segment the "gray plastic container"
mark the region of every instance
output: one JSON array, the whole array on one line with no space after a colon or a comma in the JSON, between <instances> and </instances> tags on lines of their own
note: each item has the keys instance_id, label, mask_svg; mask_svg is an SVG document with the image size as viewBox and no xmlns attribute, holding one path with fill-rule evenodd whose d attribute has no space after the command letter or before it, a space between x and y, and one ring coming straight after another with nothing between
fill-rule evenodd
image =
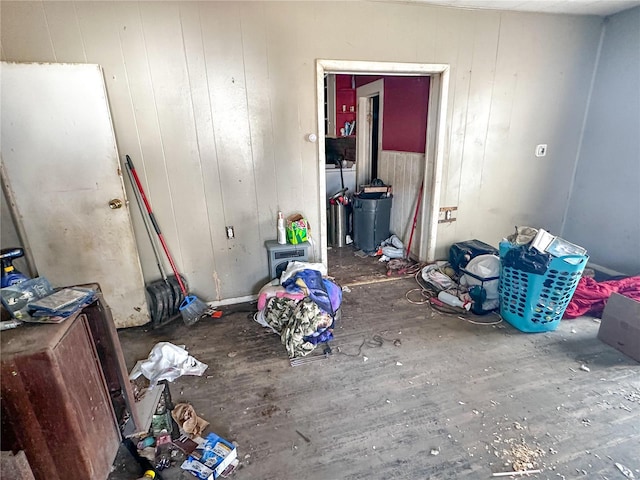
<instances>
[{"instance_id":1,"label":"gray plastic container","mask_svg":"<svg viewBox=\"0 0 640 480\"><path fill-rule=\"evenodd\" d=\"M355 197L353 201L353 219L354 241L355 247L368 253L374 252L381 243L390 236L390 217L392 202L392 197L388 197L377 199L367 199Z\"/></svg>"}]
</instances>

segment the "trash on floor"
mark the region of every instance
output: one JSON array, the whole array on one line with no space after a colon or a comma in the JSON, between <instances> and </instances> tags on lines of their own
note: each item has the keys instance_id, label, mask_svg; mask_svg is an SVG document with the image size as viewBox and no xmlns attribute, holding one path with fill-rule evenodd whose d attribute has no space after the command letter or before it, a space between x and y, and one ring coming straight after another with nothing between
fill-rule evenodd
<instances>
[{"instance_id":1,"label":"trash on floor","mask_svg":"<svg viewBox=\"0 0 640 480\"><path fill-rule=\"evenodd\" d=\"M333 339L333 329L336 318L339 314L342 297L342 289L326 277L326 270L323 265L303 262L291 262L278 280L274 280L261 289L258 296L258 311L254 316L255 321L280 335L282 343L285 347L290 358L303 357L313 351L318 343L323 343Z\"/></svg>"},{"instance_id":2,"label":"trash on floor","mask_svg":"<svg viewBox=\"0 0 640 480\"><path fill-rule=\"evenodd\" d=\"M534 474L540 473L543 471L539 469L534 469L536 470L523 470L515 472L514 471L506 472L500 472L494 473L493 472L492 477L504 477L508 476L510 477L517 476L526 476Z\"/></svg>"},{"instance_id":3,"label":"trash on floor","mask_svg":"<svg viewBox=\"0 0 640 480\"><path fill-rule=\"evenodd\" d=\"M633 472L627 467L619 463L615 463L616 468L628 479L634 479L636 478Z\"/></svg>"},{"instance_id":4,"label":"trash on floor","mask_svg":"<svg viewBox=\"0 0 640 480\"><path fill-rule=\"evenodd\" d=\"M476 255L467 250L467 257L456 259L458 266L463 264L469 269L459 266L457 272L448 261L439 261L432 264L421 266L415 273L415 279L419 286L406 292L405 297L411 303L418 305L428 304L434 309L446 314L465 314L470 310L477 315L487 315L498 308L498 286L500 259L492 254L482 254ZM453 244L450 253L451 258L459 257L460 244ZM493 322L476 322L483 324L496 324ZM470 241L485 245L478 241ZM422 298L417 298L419 292Z\"/></svg>"},{"instance_id":5,"label":"trash on floor","mask_svg":"<svg viewBox=\"0 0 640 480\"><path fill-rule=\"evenodd\" d=\"M455 275L455 271L450 266L449 262L443 261L440 261L424 266L421 271L421 276L423 280L438 291L451 289L455 284L453 278Z\"/></svg>"},{"instance_id":6,"label":"trash on floor","mask_svg":"<svg viewBox=\"0 0 640 480\"><path fill-rule=\"evenodd\" d=\"M184 433L177 438L172 441L173 445L178 449L188 456L198 447L198 443L194 440L190 438L188 434Z\"/></svg>"},{"instance_id":7,"label":"trash on floor","mask_svg":"<svg viewBox=\"0 0 640 480\"><path fill-rule=\"evenodd\" d=\"M190 375L201 376L208 366L194 358L183 348L175 345L169 342L159 342L154 346L149 355L147 360L139 360L134 367L129 377L130 380L134 380L142 375L150 380L150 390L161 380L173 381L177 378L183 375Z\"/></svg>"},{"instance_id":8,"label":"trash on floor","mask_svg":"<svg viewBox=\"0 0 640 480\"><path fill-rule=\"evenodd\" d=\"M223 312L219 310L218 310L214 307L208 306L205 310L202 317L220 318L223 316Z\"/></svg>"},{"instance_id":9,"label":"trash on floor","mask_svg":"<svg viewBox=\"0 0 640 480\"><path fill-rule=\"evenodd\" d=\"M308 437L303 434L298 430L295 430L298 435L306 441L304 442L311 443L311 441Z\"/></svg>"},{"instance_id":10,"label":"trash on floor","mask_svg":"<svg viewBox=\"0 0 640 480\"><path fill-rule=\"evenodd\" d=\"M537 468L540 460L546 453L538 446L531 448L522 438L518 440L513 438L504 441L506 447L502 452L513 468L513 472L510 473L523 472Z\"/></svg>"},{"instance_id":11,"label":"trash on floor","mask_svg":"<svg viewBox=\"0 0 640 480\"><path fill-rule=\"evenodd\" d=\"M404 245L402 241L394 234L389 237L381 243L380 248L381 254L389 259L401 259L405 257L404 250Z\"/></svg>"},{"instance_id":12,"label":"trash on floor","mask_svg":"<svg viewBox=\"0 0 640 480\"><path fill-rule=\"evenodd\" d=\"M312 363L323 360L327 360L328 356L323 354L324 355L309 355L304 357L290 358L290 366L295 367Z\"/></svg>"},{"instance_id":13,"label":"trash on floor","mask_svg":"<svg viewBox=\"0 0 640 480\"><path fill-rule=\"evenodd\" d=\"M421 268L421 264L409 259L399 258L394 258L390 259L384 255L381 257L381 261L384 259L387 263L387 270L386 275L390 277L391 276L407 276L414 275L419 272Z\"/></svg>"},{"instance_id":14,"label":"trash on floor","mask_svg":"<svg viewBox=\"0 0 640 480\"><path fill-rule=\"evenodd\" d=\"M167 383L163 382L160 387L164 387L153 410L148 430L139 434L127 437L133 448L137 448L137 455L148 460L157 471L180 466L199 478L212 480L221 476L226 477L234 471L238 464L236 446L212 433L202 439L203 431L208 427L209 423L197 415L191 404L183 402L173 405Z\"/></svg>"},{"instance_id":15,"label":"trash on floor","mask_svg":"<svg viewBox=\"0 0 640 480\"><path fill-rule=\"evenodd\" d=\"M146 470L142 478L141 476L138 480L144 480L153 479L156 477L156 473L152 470Z\"/></svg>"},{"instance_id":16,"label":"trash on floor","mask_svg":"<svg viewBox=\"0 0 640 480\"><path fill-rule=\"evenodd\" d=\"M193 406L187 403L180 403L175 405L171 413L172 417L181 429L192 438L201 435L204 430L209 426L209 422L201 418L197 415Z\"/></svg>"},{"instance_id":17,"label":"trash on floor","mask_svg":"<svg viewBox=\"0 0 640 480\"><path fill-rule=\"evenodd\" d=\"M181 465L182 469L190 473L201 480L213 480L221 477L226 477L235 471L238 464L236 447L230 442L220 437L214 433L210 433L204 440Z\"/></svg>"}]
</instances>

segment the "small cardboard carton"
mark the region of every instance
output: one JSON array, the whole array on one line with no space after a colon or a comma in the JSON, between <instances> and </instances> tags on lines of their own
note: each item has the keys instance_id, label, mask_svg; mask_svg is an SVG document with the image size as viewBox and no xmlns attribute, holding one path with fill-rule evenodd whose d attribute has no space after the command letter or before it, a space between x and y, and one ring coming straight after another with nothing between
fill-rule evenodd
<instances>
[{"instance_id":1,"label":"small cardboard carton","mask_svg":"<svg viewBox=\"0 0 640 480\"><path fill-rule=\"evenodd\" d=\"M213 480L231 473L234 469L233 464L237 465L237 451L235 445L211 432L204 440L204 442L182 463L181 468L201 480Z\"/></svg>"},{"instance_id":2,"label":"small cardboard carton","mask_svg":"<svg viewBox=\"0 0 640 480\"><path fill-rule=\"evenodd\" d=\"M287 241L291 244L298 244L308 241L308 236L309 226L307 221L301 214L295 214L287 217L286 225Z\"/></svg>"},{"instance_id":3,"label":"small cardboard carton","mask_svg":"<svg viewBox=\"0 0 640 480\"><path fill-rule=\"evenodd\" d=\"M640 362L640 302L616 293L612 293L605 307L598 333L598 338L609 345L635 360Z\"/></svg>"}]
</instances>

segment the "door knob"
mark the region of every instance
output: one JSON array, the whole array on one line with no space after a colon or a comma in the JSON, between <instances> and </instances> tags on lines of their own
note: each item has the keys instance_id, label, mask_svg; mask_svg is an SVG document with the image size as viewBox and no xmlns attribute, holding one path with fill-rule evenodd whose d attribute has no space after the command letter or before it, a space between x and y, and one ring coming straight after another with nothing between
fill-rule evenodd
<instances>
[{"instance_id":1,"label":"door knob","mask_svg":"<svg viewBox=\"0 0 640 480\"><path fill-rule=\"evenodd\" d=\"M116 198L109 201L109 205L110 209L118 209L122 207L123 205L123 204L122 200Z\"/></svg>"}]
</instances>

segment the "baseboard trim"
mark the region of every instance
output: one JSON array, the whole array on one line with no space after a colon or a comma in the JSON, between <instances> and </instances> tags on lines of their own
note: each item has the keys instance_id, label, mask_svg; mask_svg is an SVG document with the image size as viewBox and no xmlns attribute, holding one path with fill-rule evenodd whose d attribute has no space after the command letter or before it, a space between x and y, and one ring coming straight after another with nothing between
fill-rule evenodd
<instances>
[{"instance_id":1,"label":"baseboard trim","mask_svg":"<svg viewBox=\"0 0 640 480\"><path fill-rule=\"evenodd\" d=\"M608 268L588 261L587 267L593 269L597 271L605 274L612 277L625 276L629 276L629 274L628 274L611 269Z\"/></svg>"},{"instance_id":2,"label":"baseboard trim","mask_svg":"<svg viewBox=\"0 0 640 480\"><path fill-rule=\"evenodd\" d=\"M255 295L251 295L226 299L217 301L211 301L206 303L212 307L215 307L228 305L242 303L251 302L257 300L258 296L256 293Z\"/></svg>"}]
</instances>

